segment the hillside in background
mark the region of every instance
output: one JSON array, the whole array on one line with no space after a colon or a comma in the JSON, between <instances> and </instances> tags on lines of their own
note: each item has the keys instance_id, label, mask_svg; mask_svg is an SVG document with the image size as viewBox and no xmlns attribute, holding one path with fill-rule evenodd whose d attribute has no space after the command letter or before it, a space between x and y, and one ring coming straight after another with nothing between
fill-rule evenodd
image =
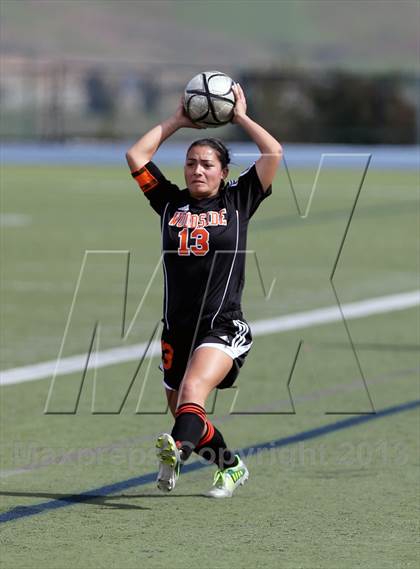
<instances>
[{"instance_id":1,"label":"hillside in background","mask_svg":"<svg viewBox=\"0 0 420 569\"><path fill-rule=\"evenodd\" d=\"M312 0L255 1L197 1L173 0L169 1L83 0L1 0L1 23L0 46L3 54L18 54L28 56L46 56L146 63L219 65L279 67L294 65L309 67L338 67L361 70L418 70L420 3L416 0L402 0L398 2L379 0L347 0L340 2Z\"/></svg>"}]
</instances>

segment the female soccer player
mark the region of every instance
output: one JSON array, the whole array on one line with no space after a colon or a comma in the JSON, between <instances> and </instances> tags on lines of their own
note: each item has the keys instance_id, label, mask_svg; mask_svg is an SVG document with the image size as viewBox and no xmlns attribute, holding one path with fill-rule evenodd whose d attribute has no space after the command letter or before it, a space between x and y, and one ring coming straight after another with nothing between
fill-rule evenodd
<instances>
[{"instance_id":1,"label":"female soccer player","mask_svg":"<svg viewBox=\"0 0 420 569\"><path fill-rule=\"evenodd\" d=\"M161 219L164 278L165 282L162 342L162 366L168 403L175 420L172 432L159 435L156 445L159 462L158 487L165 492L173 490L180 473L180 467L195 451L218 466L208 497L231 497L234 490L248 479L249 473L241 458L228 449L221 432L206 418L205 403L212 390L232 387L252 343L252 336L241 310L241 297L244 284L245 253L248 222L260 204L271 192L271 187L282 153L281 145L263 128L246 115L246 101L241 85L235 84L234 91L236 101L232 122L242 127L256 144L262 154L257 161L234 181L224 182L228 174L229 152L220 140L211 138L197 140L188 148L184 170L187 189L182 190L167 180L151 160L161 143L182 127L198 128L186 115L181 101L175 114L145 134L125 155L133 176Z\"/></svg>"}]
</instances>

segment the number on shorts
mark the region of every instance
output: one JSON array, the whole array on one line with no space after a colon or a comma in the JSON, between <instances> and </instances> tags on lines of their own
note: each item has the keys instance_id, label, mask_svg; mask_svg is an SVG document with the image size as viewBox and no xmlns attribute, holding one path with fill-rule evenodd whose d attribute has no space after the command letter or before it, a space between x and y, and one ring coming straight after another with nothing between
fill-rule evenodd
<instances>
[{"instance_id":1,"label":"number on shorts","mask_svg":"<svg viewBox=\"0 0 420 569\"><path fill-rule=\"evenodd\" d=\"M168 343L162 340L161 342L162 350L162 363L163 367L165 370L169 370L172 366L174 351L171 345Z\"/></svg>"}]
</instances>

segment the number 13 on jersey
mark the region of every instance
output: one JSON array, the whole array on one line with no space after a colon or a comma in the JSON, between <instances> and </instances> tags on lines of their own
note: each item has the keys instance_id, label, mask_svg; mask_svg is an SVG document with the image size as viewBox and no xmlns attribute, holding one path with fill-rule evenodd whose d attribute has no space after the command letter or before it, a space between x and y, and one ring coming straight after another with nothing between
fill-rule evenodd
<instances>
[{"instance_id":1,"label":"number 13 on jersey","mask_svg":"<svg viewBox=\"0 0 420 569\"><path fill-rule=\"evenodd\" d=\"M197 256L205 256L209 250L209 233L207 229L203 228L195 228L189 233L189 228L184 228L178 233L179 241L178 255L183 256L188 256L192 253Z\"/></svg>"}]
</instances>

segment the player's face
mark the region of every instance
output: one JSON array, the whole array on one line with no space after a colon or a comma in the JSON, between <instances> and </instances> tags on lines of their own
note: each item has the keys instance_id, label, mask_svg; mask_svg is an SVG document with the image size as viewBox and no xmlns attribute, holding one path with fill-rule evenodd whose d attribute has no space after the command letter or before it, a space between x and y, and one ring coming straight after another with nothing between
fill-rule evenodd
<instances>
[{"instance_id":1,"label":"player's face","mask_svg":"<svg viewBox=\"0 0 420 569\"><path fill-rule=\"evenodd\" d=\"M217 154L214 149L208 146L195 146L188 152L184 169L185 180L190 193L194 198L205 198L215 196L218 192L221 180L227 176L228 168L223 168Z\"/></svg>"}]
</instances>

